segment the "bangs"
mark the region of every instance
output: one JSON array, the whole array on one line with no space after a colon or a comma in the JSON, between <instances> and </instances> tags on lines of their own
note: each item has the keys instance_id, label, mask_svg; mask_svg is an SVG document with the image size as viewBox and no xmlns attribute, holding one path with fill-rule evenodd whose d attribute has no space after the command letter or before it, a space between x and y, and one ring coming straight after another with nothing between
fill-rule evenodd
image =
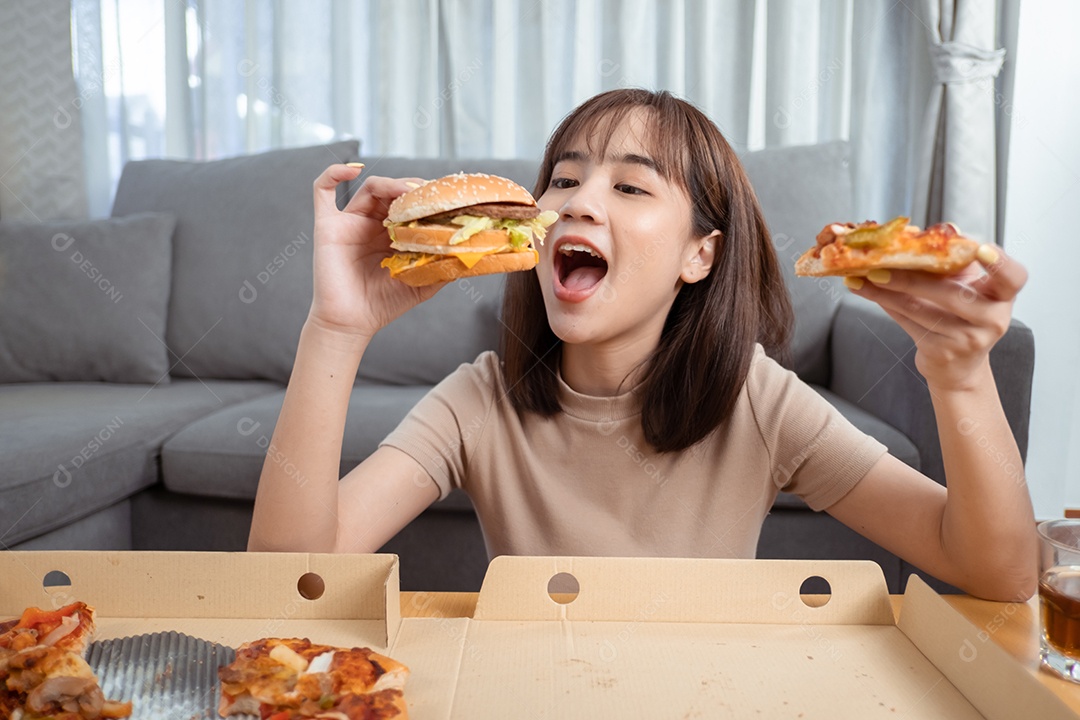
<instances>
[{"instance_id":1,"label":"bangs","mask_svg":"<svg viewBox=\"0 0 1080 720\"><path fill-rule=\"evenodd\" d=\"M546 148L535 193L537 198L546 190L555 164L568 151L586 149L591 157L598 159L603 158L615 132L625 122L634 121L633 134L640 141L647 156L655 162L657 171L666 181L677 183L685 192L690 190L687 178L689 127L685 113L674 97L666 93L656 94L643 90L625 90L621 92L597 96L566 118L553 134ZM635 110L644 110L642 122L636 119Z\"/></svg>"}]
</instances>

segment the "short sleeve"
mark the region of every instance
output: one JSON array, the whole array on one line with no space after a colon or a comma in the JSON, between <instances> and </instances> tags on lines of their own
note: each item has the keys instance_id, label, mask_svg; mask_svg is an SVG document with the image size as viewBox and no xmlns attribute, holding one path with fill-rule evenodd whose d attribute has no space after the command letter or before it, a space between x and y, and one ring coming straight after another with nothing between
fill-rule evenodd
<instances>
[{"instance_id":1,"label":"short sleeve","mask_svg":"<svg viewBox=\"0 0 1080 720\"><path fill-rule=\"evenodd\" d=\"M461 365L424 396L401 422L379 445L395 447L411 456L426 470L438 487L441 500L455 487L461 488L467 473L469 453L475 446L490 416L494 401L499 368L497 354L489 351L480 355L474 363Z\"/></svg>"},{"instance_id":2,"label":"short sleeve","mask_svg":"<svg viewBox=\"0 0 1080 720\"><path fill-rule=\"evenodd\" d=\"M844 497L887 451L883 444L854 427L835 407L795 375L774 362L758 345L747 380L747 388L754 415L771 460L773 479L779 489L799 495L814 511L824 510Z\"/></svg>"}]
</instances>

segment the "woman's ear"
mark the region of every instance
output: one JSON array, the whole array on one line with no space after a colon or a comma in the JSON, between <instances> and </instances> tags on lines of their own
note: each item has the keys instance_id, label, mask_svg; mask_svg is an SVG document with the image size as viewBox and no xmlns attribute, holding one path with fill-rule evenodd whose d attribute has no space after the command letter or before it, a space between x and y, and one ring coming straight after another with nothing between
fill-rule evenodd
<instances>
[{"instance_id":1,"label":"woman's ear","mask_svg":"<svg viewBox=\"0 0 1080 720\"><path fill-rule=\"evenodd\" d=\"M718 230L714 230L710 234L691 243L690 252L683 267L680 277L685 283L695 283L707 277L712 267L719 245L722 241L722 233Z\"/></svg>"}]
</instances>

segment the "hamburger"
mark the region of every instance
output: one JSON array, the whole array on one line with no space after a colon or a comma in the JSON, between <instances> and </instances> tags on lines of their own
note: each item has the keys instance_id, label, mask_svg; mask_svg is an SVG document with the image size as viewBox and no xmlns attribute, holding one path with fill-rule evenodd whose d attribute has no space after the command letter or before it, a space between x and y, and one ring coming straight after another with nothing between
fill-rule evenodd
<instances>
[{"instance_id":1,"label":"hamburger","mask_svg":"<svg viewBox=\"0 0 1080 720\"><path fill-rule=\"evenodd\" d=\"M425 286L464 277L533 269L538 261L538 254L533 244L534 237L542 243L547 229L558 217L554 211L540 212L530 191L506 178L480 173L472 174L458 173L422 184L396 198L391 204L385 221L394 253L382 261L382 267L388 268L392 277L412 286Z\"/></svg>"}]
</instances>

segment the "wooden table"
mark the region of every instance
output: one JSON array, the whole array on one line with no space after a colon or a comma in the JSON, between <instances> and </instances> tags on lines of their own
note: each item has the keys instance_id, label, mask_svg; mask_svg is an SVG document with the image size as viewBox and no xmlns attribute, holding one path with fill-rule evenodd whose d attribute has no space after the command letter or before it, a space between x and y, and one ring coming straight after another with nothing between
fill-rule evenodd
<instances>
[{"instance_id":1,"label":"wooden table","mask_svg":"<svg viewBox=\"0 0 1080 720\"><path fill-rule=\"evenodd\" d=\"M944 595L945 600L982 631L980 638L999 645L1011 654L1080 716L1080 685L1071 683L1039 669L1039 610L1037 596L1025 603L1002 603L986 601L962 595ZM477 593L401 592L401 613L403 617L472 617L477 601ZM904 597L897 595L891 597L894 613L899 613Z\"/></svg>"}]
</instances>

